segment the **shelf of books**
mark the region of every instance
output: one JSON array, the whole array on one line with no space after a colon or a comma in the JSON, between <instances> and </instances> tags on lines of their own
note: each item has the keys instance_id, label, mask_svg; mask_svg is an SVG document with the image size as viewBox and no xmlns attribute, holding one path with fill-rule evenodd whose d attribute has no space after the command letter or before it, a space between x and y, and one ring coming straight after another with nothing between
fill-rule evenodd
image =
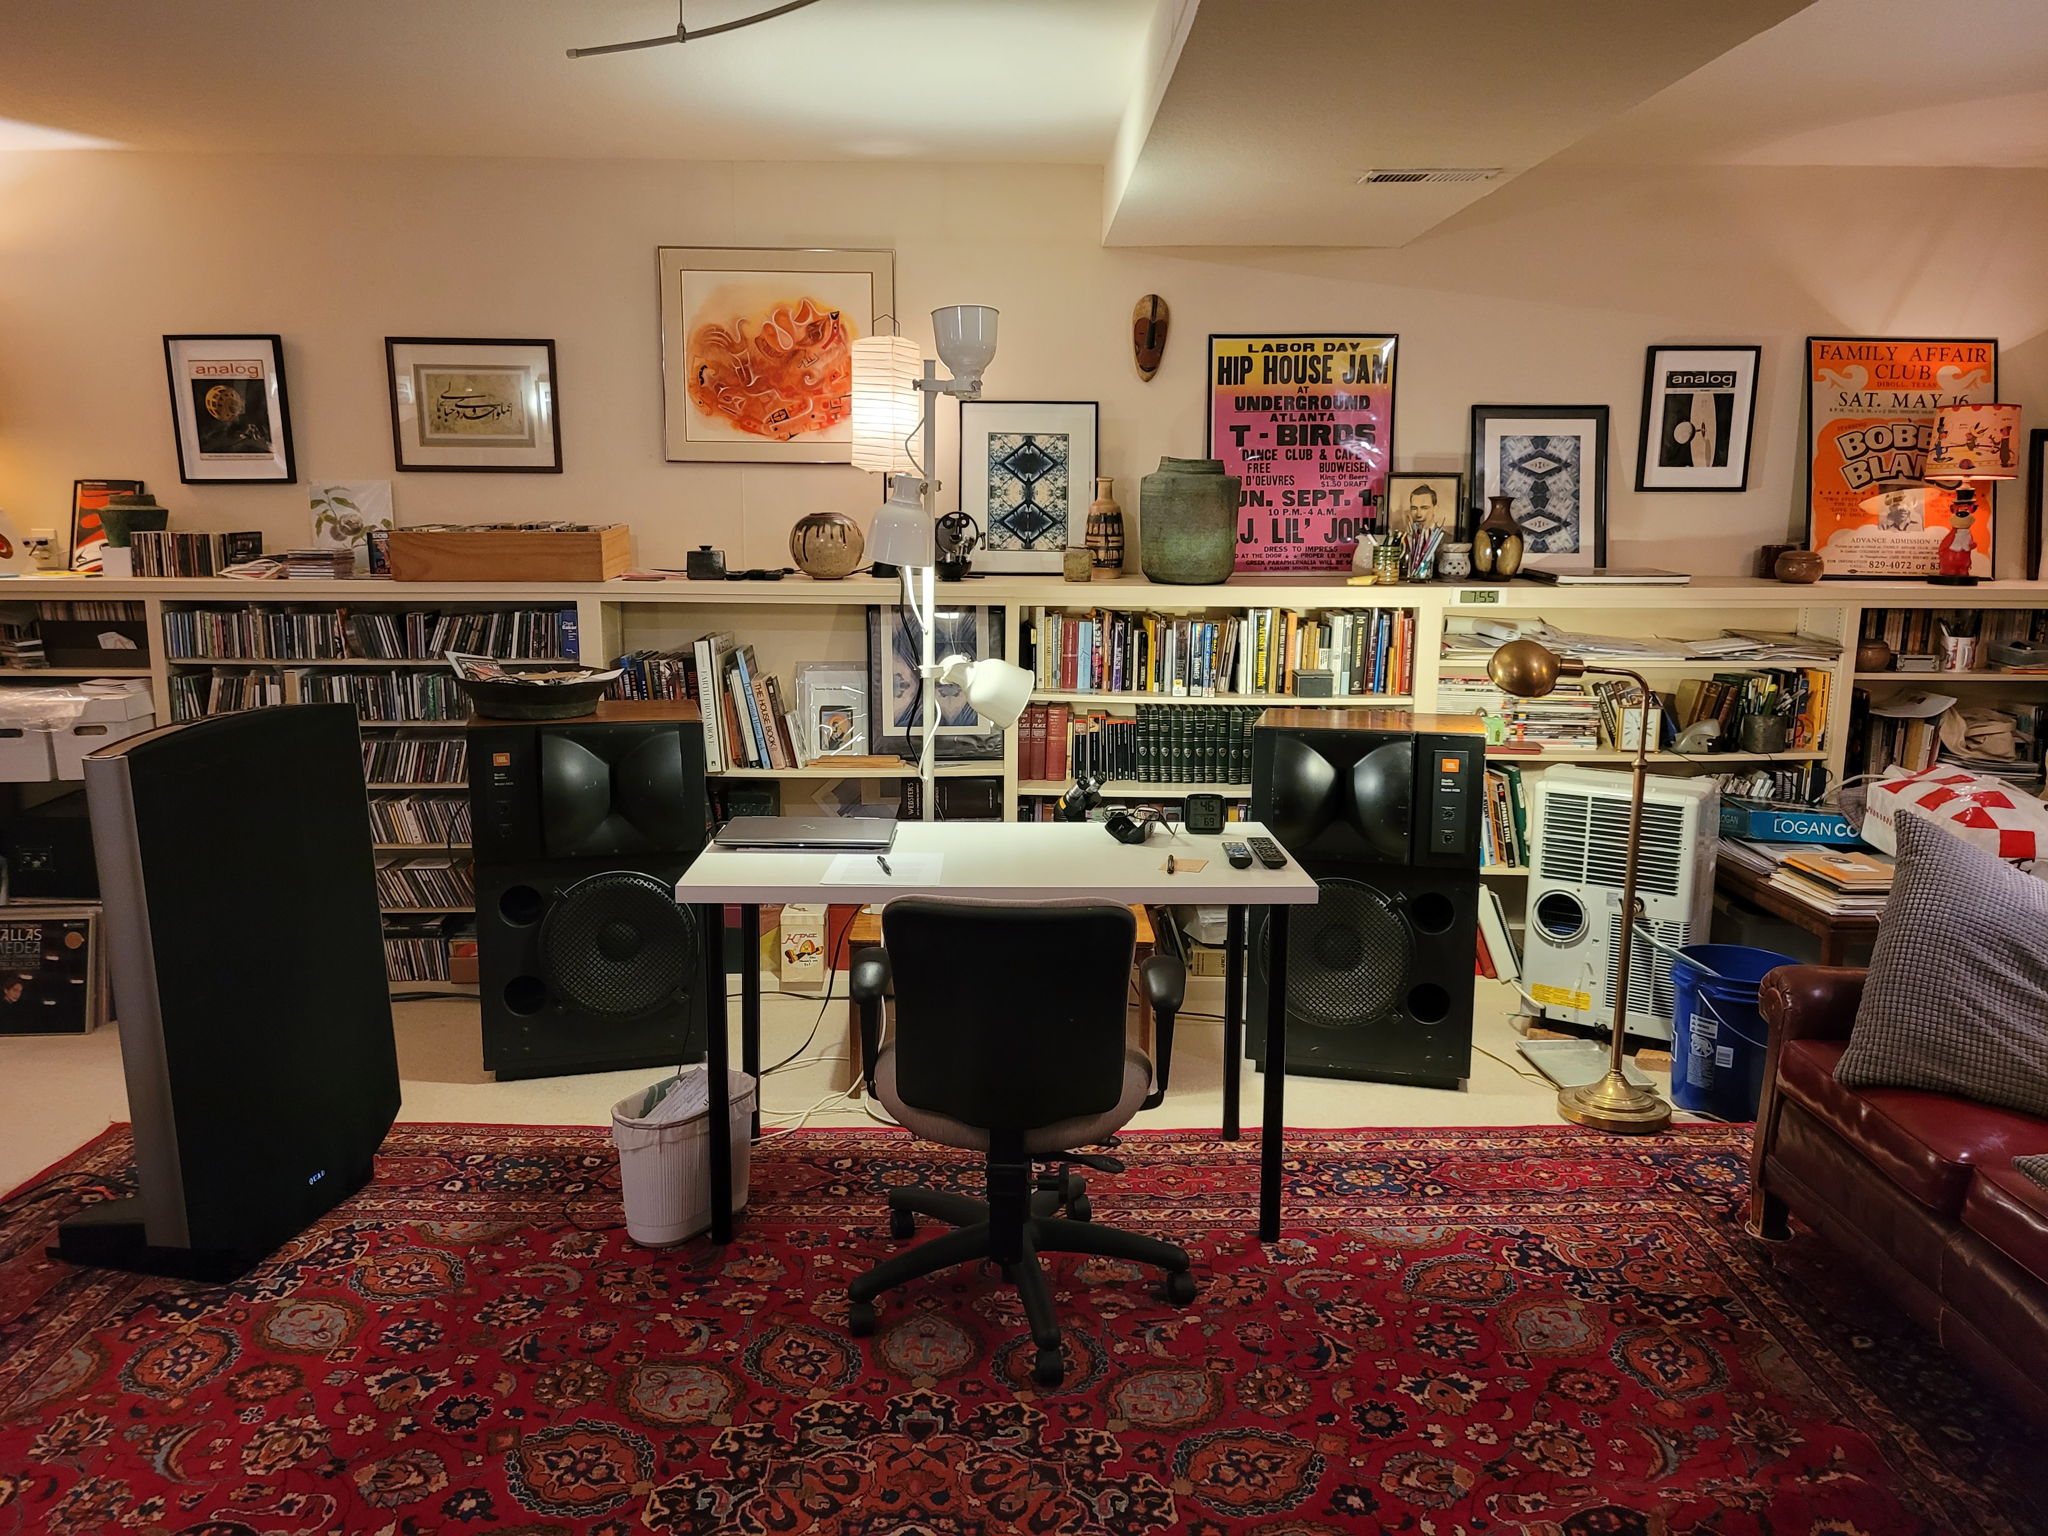
<instances>
[{"instance_id":1,"label":"shelf of books","mask_svg":"<svg viewBox=\"0 0 2048 1536\"><path fill-rule=\"evenodd\" d=\"M1986 607L1947 609L1873 607L1863 611L1859 632L1862 642L1882 641L1892 652L1889 670L1856 672L1845 772L1875 774L1895 765L1916 771L1944 763L2041 792L2048 730L2048 610Z\"/></svg>"},{"instance_id":2,"label":"shelf of books","mask_svg":"<svg viewBox=\"0 0 2048 1536\"><path fill-rule=\"evenodd\" d=\"M450 942L471 933L474 895L465 741L460 728L468 715L467 701L447 669L447 651L542 663L579 657L581 618L576 605L476 602L425 604L387 588L388 596L243 602L161 605L165 697L174 721L301 701L352 703L365 730L363 755L380 906L386 922L387 971L394 984L447 983Z\"/></svg>"}]
</instances>

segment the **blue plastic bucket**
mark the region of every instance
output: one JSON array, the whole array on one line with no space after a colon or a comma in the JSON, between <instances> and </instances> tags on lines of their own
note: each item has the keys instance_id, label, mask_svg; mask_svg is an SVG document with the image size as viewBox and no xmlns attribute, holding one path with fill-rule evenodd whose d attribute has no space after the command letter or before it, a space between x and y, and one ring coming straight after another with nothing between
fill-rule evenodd
<instances>
[{"instance_id":1,"label":"blue plastic bucket","mask_svg":"<svg viewBox=\"0 0 2048 1536\"><path fill-rule=\"evenodd\" d=\"M1768 1031L1759 1009L1759 983L1773 968L1799 963L1794 958L1758 948L1718 944L1681 946L1672 973L1675 1001L1672 1059L1672 1101L1677 1107L1737 1122L1755 1119L1762 1089Z\"/></svg>"}]
</instances>

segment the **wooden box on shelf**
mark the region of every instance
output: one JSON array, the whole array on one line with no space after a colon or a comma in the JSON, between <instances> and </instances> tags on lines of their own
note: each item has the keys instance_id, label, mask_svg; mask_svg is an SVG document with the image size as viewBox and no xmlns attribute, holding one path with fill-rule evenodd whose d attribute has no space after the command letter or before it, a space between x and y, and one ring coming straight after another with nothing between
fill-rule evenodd
<instances>
[{"instance_id":1,"label":"wooden box on shelf","mask_svg":"<svg viewBox=\"0 0 2048 1536\"><path fill-rule=\"evenodd\" d=\"M624 524L573 530L534 527L397 529L389 535L389 557L392 574L397 581L490 582L593 582L614 579L632 569L632 531Z\"/></svg>"}]
</instances>

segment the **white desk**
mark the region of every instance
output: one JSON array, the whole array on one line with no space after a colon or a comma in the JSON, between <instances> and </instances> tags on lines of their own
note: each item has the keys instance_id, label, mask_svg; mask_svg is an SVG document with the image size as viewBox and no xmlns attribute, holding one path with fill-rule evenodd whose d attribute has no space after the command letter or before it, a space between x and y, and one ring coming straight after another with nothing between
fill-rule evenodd
<instances>
[{"instance_id":1,"label":"white desk","mask_svg":"<svg viewBox=\"0 0 2048 1536\"><path fill-rule=\"evenodd\" d=\"M728 1050L723 963L723 906L737 903L742 914L742 1069L759 1074L758 922L760 905L801 901L866 905L914 894L1029 900L1082 894L1127 903L1223 904L1230 908L1224 1039L1224 1137L1238 1136L1238 1076L1242 1050L1245 911L1252 906L1270 907L1270 946L1285 954L1288 907L1316 903L1318 886L1292 858L1282 869L1233 869L1220 845L1266 834L1257 822L1230 822L1222 836L1155 834L1140 846L1116 843L1100 824L904 822L888 855L937 855L942 861L936 880L889 877L876 862L873 884L826 884L825 877L837 855L820 852L706 849L676 885L676 901L703 908L709 1012L708 1064L712 1125L725 1123ZM1286 1049L1286 967L1268 967L1259 1236L1265 1241L1278 1240ZM715 1134L710 1139L713 1240L725 1243L731 1234L729 1141ZM1207 861L1200 871L1164 869L1169 857Z\"/></svg>"}]
</instances>

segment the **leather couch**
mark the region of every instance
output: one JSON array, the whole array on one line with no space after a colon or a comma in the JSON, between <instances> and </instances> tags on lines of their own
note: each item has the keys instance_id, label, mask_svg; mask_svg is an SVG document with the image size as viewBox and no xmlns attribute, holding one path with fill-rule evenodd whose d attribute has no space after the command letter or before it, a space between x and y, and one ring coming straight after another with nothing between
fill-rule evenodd
<instances>
[{"instance_id":1,"label":"leather couch","mask_svg":"<svg viewBox=\"0 0 2048 1536\"><path fill-rule=\"evenodd\" d=\"M1861 1266L1890 1298L1934 1332L1945 1349L2005 1392L2022 1411L2048 1428L2048 1191L2013 1168L2014 1158L2048 1152L2048 1119L1933 1092L1907 1089L1847 1089L1834 1078L1862 995L1863 970L1805 965L1775 969L1762 982L1760 1004L1771 1029L1754 1144L1750 1230L1759 1237L1784 1238L1792 1214Z\"/></svg>"}]
</instances>

